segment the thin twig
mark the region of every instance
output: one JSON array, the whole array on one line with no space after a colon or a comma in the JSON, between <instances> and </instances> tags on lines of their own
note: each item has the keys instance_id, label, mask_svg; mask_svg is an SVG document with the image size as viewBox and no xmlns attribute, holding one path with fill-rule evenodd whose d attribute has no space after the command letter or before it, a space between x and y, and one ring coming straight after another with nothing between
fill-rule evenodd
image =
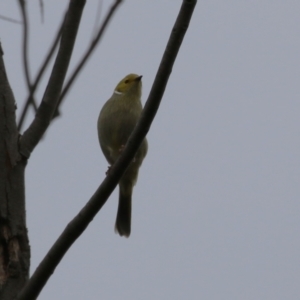
<instances>
[{"instance_id":1,"label":"thin twig","mask_svg":"<svg viewBox=\"0 0 300 300\"><path fill-rule=\"evenodd\" d=\"M86 52L83 56L81 60L78 64L73 73L70 77L67 82L64 86L63 90L60 96L56 111L53 117L53 119L61 114L59 112L59 107L61 103L67 94L72 85L85 64L99 43L110 21L118 6L121 4L122 0L115 0L114 4L112 5L99 29L98 33L97 34L90 44L90 45Z\"/></svg>"},{"instance_id":2,"label":"thin twig","mask_svg":"<svg viewBox=\"0 0 300 300\"><path fill-rule=\"evenodd\" d=\"M29 73L28 54L28 20L27 16L26 5L25 0L19 0L19 4L23 21L23 61L25 76L26 81L29 92L31 88L31 82Z\"/></svg>"},{"instance_id":3,"label":"thin twig","mask_svg":"<svg viewBox=\"0 0 300 300\"><path fill-rule=\"evenodd\" d=\"M49 64L50 61L54 54L60 40L64 24L66 18L67 12L66 12L60 26L58 31L53 42L46 56L44 61L41 66L39 71L32 85L28 96L22 111L20 119L18 124L18 128L19 132L21 131L30 103L34 103L35 104L34 98L34 94L46 69ZM35 108L36 112L37 108Z\"/></svg>"},{"instance_id":4,"label":"thin twig","mask_svg":"<svg viewBox=\"0 0 300 300\"><path fill-rule=\"evenodd\" d=\"M0 14L0 19L13 23L22 24L22 22L9 17L8 17L1 15Z\"/></svg>"},{"instance_id":5,"label":"thin twig","mask_svg":"<svg viewBox=\"0 0 300 300\"><path fill-rule=\"evenodd\" d=\"M104 204L118 183L126 168L132 160L141 143L145 137L151 125L159 106L181 44L197 1L195 0L184 0L172 31L155 79L149 96L140 120L134 130L122 154L117 161L111 168L109 173L87 204L67 226L42 261L29 280L17 300L36 299L42 289L65 254L75 241L83 232Z\"/></svg>"}]
</instances>

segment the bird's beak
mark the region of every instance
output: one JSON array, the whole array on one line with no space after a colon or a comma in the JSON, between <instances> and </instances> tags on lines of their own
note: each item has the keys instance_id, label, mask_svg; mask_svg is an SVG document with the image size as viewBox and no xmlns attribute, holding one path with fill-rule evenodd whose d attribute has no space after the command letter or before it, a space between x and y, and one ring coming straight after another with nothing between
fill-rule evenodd
<instances>
[{"instance_id":1,"label":"bird's beak","mask_svg":"<svg viewBox=\"0 0 300 300\"><path fill-rule=\"evenodd\" d=\"M135 81L139 82L140 80L141 82L141 80L143 76L142 75L137 77L136 76Z\"/></svg>"}]
</instances>

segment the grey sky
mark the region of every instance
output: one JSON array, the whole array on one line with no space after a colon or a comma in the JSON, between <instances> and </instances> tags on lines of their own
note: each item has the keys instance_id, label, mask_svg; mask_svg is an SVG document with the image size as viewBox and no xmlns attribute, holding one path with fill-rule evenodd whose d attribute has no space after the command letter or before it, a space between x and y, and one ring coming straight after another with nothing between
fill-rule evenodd
<instances>
[{"instance_id":1,"label":"grey sky","mask_svg":"<svg viewBox=\"0 0 300 300\"><path fill-rule=\"evenodd\" d=\"M82 236L69 251L40 295L40 299L149 299L265 300L300 299L300 247L300 157L300 124L299 120L300 72L299 52L300 2L290 0L216 1L199 1L173 70L158 114L148 135L149 151L141 169L139 179L133 195L133 212L132 233L129 239L121 238L113 232L119 195L115 192ZM168 0L142 1L126 0L118 11L96 52L78 79L62 108L62 116L53 123L44 139L31 156L26 175L27 219L32 250L32 272L69 221L87 201L104 178L107 164L98 144L96 125L98 113L120 79L131 72L143 75L143 103L147 97L168 38L182 1ZM54 34L68 1L45 1L45 22L41 25L38 1L30 1L30 56L31 74L34 75ZM21 26L1 21L0 34L7 71L20 111L26 94L21 59ZM71 70L91 39L98 1L87 1L72 61ZM20 19L16 2L0 1L1 14ZM102 17L111 2L103 0ZM41 98L47 81L43 81L37 99Z\"/></svg>"}]
</instances>

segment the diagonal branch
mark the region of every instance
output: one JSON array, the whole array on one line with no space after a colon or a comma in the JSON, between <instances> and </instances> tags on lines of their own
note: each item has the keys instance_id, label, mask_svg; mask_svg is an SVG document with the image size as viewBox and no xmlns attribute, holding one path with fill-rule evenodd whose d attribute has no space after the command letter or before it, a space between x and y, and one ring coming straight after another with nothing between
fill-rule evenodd
<instances>
[{"instance_id":1,"label":"diagonal branch","mask_svg":"<svg viewBox=\"0 0 300 300\"><path fill-rule=\"evenodd\" d=\"M51 75L40 106L39 107L36 115L33 121L20 140L20 152L24 157L28 158L42 137L49 125L56 107L62 88L71 57L83 9L86 1L84 0L71 0L70 3L66 19L64 25L59 49L52 71Z\"/></svg>"},{"instance_id":2,"label":"diagonal branch","mask_svg":"<svg viewBox=\"0 0 300 300\"><path fill-rule=\"evenodd\" d=\"M44 258L20 294L17 300L34 299L35 300L61 260L71 246L82 233L105 203L117 184L130 162L134 157L135 153L146 135L158 109L178 52L191 18L197 0L184 0L167 45L149 96L140 120L137 125L120 157L112 167L109 173L97 190L85 206L74 219L70 222Z\"/></svg>"},{"instance_id":3,"label":"diagonal branch","mask_svg":"<svg viewBox=\"0 0 300 300\"><path fill-rule=\"evenodd\" d=\"M60 115L59 111L58 110L61 103L67 94L69 90L73 84L79 73L80 72L95 49L104 33L113 15L120 4L121 4L122 0L115 0L115 2L111 7L106 16L102 24L99 29L98 33L92 41L89 47L86 52L83 56L81 60L78 64L75 70L65 85L59 99L58 105L55 113L53 117L54 118Z\"/></svg>"},{"instance_id":4,"label":"diagonal branch","mask_svg":"<svg viewBox=\"0 0 300 300\"><path fill-rule=\"evenodd\" d=\"M18 128L19 132L21 131L30 103L34 103L35 104L34 98L34 94L47 67L57 47L60 40L63 28L67 13L66 13L64 17L57 33L51 47L50 48L48 53L45 58L44 62L43 62L37 75L29 91L29 95L28 96L21 114L21 116L18 124ZM37 111L37 109L35 106L35 111Z\"/></svg>"},{"instance_id":5,"label":"diagonal branch","mask_svg":"<svg viewBox=\"0 0 300 300\"><path fill-rule=\"evenodd\" d=\"M22 22L18 20L8 17L1 15L0 14L0 19L13 23L20 24L22 24Z\"/></svg>"}]
</instances>

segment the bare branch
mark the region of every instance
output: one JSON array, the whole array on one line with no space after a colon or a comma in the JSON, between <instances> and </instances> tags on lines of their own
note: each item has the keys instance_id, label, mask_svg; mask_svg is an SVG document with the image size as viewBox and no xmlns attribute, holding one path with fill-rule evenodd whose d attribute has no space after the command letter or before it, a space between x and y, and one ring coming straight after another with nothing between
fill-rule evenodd
<instances>
[{"instance_id":1,"label":"bare branch","mask_svg":"<svg viewBox=\"0 0 300 300\"><path fill-rule=\"evenodd\" d=\"M28 20L27 16L26 5L25 0L19 0L19 4L23 21L23 60L25 76L26 81L28 89L29 91L31 88L31 82L29 73L28 58Z\"/></svg>"},{"instance_id":2,"label":"bare branch","mask_svg":"<svg viewBox=\"0 0 300 300\"><path fill-rule=\"evenodd\" d=\"M31 90L31 83L29 71L28 56L28 21L25 0L19 0L20 10L21 8L21 13L23 21L23 61L25 76L27 86L29 91ZM30 98L29 104L27 105L32 104L35 111L36 112L37 111L37 107L36 103L33 98Z\"/></svg>"},{"instance_id":3,"label":"bare branch","mask_svg":"<svg viewBox=\"0 0 300 300\"><path fill-rule=\"evenodd\" d=\"M1 15L0 14L0 19L13 23L22 24L22 22L9 17L8 17Z\"/></svg>"},{"instance_id":4,"label":"bare branch","mask_svg":"<svg viewBox=\"0 0 300 300\"><path fill-rule=\"evenodd\" d=\"M42 289L63 257L74 242L79 237L102 207L118 183L126 168L132 160L137 150L147 133L158 109L174 63L184 36L189 24L197 0L184 0L167 45L149 96L140 120L137 125L120 157L112 167L109 173L97 190L86 205L79 213L67 226L40 264L19 296L18 300L32 299L36 299Z\"/></svg>"},{"instance_id":5,"label":"bare branch","mask_svg":"<svg viewBox=\"0 0 300 300\"><path fill-rule=\"evenodd\" d=\"M66 95L73 84L79 73L82 69L100 41L113 15L120 4L121 4L122 0L115 0L114 4L112 5L99 29L98 33L97 34L91 43L85 54L83 56L81 60L78 64L73 73L65 85L59 99L58 105L55 113L53 117L54 118L60 115L59 111L58 110L61 103Z\"/></svg>"},{"instance_id":6,"label":"bare branch","mask_svg":"<svg viewBox=\"0 0 300 300\"><path fill-rule=\"evenodd\" d=\"M24 156L28 158L35 147L42 137L49 125L57 105L71 57L83 9L86 1L84 0L71 0L68 11L65 23L64 23L60 46L52 71L49 81L42 100L41 104L33 121L29 127L24 133L22 138L20 140L20 153Z\"/></svg>"},{"instance_id":7,"label":"bare branch","mask_svg":"<svg viewBox=\"0 0 300 300\"><path fill-rule=\"evenodd\" d=\"M30 103L34 104L35 111L37 111L37 108L34 99L34 94L47 67L57 47L60 40L64 24L66 18L67 12L66 12L54 40L44 61L42 64L34 82L31 87L30 91L21 114L21 116L18 124L18 128L19 132L21 131Z\"/></svg>"}]
</instances>

